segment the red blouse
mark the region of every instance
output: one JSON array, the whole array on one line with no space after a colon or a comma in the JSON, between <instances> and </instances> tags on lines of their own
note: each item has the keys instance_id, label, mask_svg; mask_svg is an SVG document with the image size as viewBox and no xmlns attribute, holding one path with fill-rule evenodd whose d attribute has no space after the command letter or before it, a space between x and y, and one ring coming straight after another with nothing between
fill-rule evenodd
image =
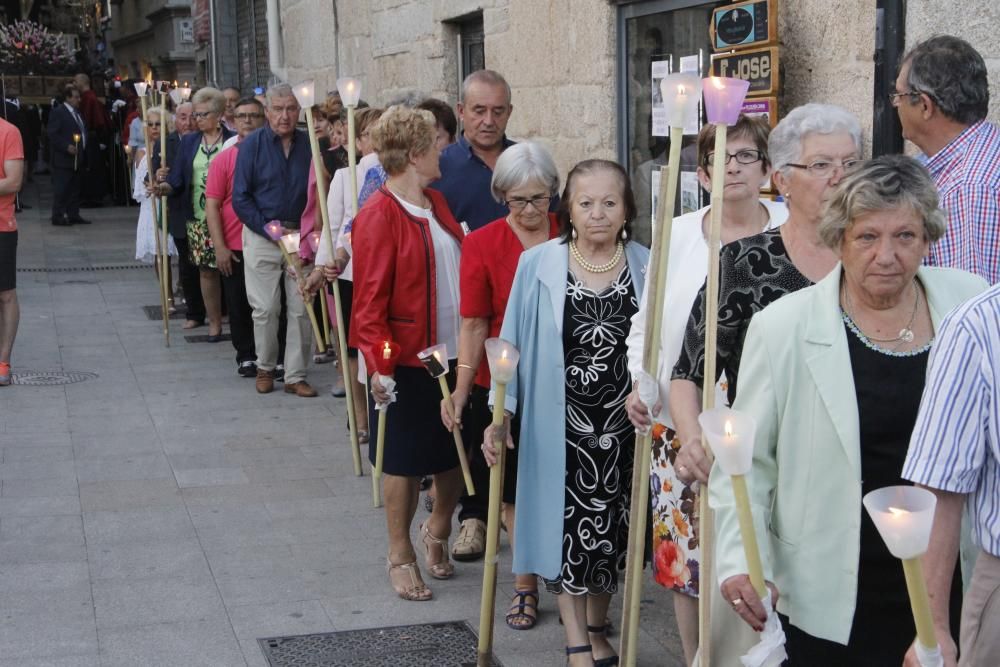
<instances>
[{"instance_id":1,"label":"red blouse","mask_svg":"<svg viewBox=\"0 0 1000 667\"><path fill-rule=\"evenodd\" d=\"M469 234L463 241L460 269L460 313L463 318L489 318L489 337L499 336L508 299L512 287L520 255L525 249L505 218L500 218ZM477 385L490 388L490 375L487 359L484 353L475 380ZM558 224L554 214L550 213L550 240L558 235Z\"/></svg>"}]
</instances>

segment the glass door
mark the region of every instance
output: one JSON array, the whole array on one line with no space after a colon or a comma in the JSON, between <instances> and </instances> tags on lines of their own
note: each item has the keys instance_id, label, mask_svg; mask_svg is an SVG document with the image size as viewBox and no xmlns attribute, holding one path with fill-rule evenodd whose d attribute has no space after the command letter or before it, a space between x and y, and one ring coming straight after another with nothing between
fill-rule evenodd
<instances>
[{"instance_id":1,"label":"glass door","mask_svg":"<svg viewBox=\"0 0 1000 667\"><path fill-rule=\"evenodd\" d=\"M658 168L666 163L669 140L654 110L660 102L659 81L667 72L695 71L701 76L708 75L711 50L709 27L713 9L727 2L698 0L652 0L624 5L618 9L618 135L619 159L629 172L636 198L639 215L633 226L635 239L646 246L650 244L654 197L658 191ZM703 196L695 178L697 163L695 140L699 126L685 129L676 215L703 206Z\"/></svg>"}]
</instances>

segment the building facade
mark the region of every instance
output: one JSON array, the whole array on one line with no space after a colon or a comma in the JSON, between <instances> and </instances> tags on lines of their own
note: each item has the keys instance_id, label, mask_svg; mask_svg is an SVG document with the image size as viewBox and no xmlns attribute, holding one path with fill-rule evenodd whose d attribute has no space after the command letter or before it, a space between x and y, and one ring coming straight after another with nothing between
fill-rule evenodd
<instances>
[{"instance_id":1,"label":"building facade","mask_svg":"<svg viewBox=\"0 0 1000 667\"><path fill-rule=\"evenodd\" d=\"M191 12L192 0L131 0L127 2L112 3L111 24L108 35L115 61L116 74L124 78L144 78L151 76L156 79L196 82L194 23Z\"/></svg>"},{"instance_id":2,"label":"building facade","mask_svg":"<svg viewBox=\"0 0 1000 667\"><path fill-rule=\"evenodd\" d=\"M337 75L354 75L362 80L364 99L380 105L406 89L416 89L455 103L462 75L482 65L501 72L512 86L514 111L507 132L514 138L536 138L550 146L564 174L574 162L591 156L621 160L633 174L643 215L649 212L650 171L662 161L666 143L651 133L652 63L668 60L675 70L683 57L695 59L703 75L709 70L711 48L708 27L713 9L733 3L683 0L281 0L280 7L283 76L292 82L314 77L318 90L334 90ZM906 3L901 0L781 0L776 3L781 78L776 97L781 113L811 100L839 104L856 113L869 138L895 119L886 109L885 94L891 91L895 75L883 62L880 49L897 34L899 51L942 30L966 38L986 57L991 73L993 119L1000 108L1000 47L989 35L1000 20L1000 7L993 3L975 3L975 11L958 0L927 0Z\"/></svg>"}]
</instances>

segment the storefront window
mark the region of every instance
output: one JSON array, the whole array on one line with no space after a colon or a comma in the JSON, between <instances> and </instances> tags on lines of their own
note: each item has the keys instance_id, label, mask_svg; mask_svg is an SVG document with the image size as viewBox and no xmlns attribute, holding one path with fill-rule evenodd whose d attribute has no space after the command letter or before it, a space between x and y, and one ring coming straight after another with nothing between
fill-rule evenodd
<instances>
[{"instance_id":1,"label":"storefront window","mask_svg":"<svg viewBox=\"0 0 1000 667\"><path fill-rule=\"evenodd\" d=\"M666 163L669 141L653 123L653 104L659 102L659 92L652 73L657 70L657 85L661 73L696 70L702 77L708 73L710 49L709 28L713 8L727 3L698 0L655 0L624 5L619 10L619 156L629 172L636 196L639 214L634 226L636 240L648 246L651 240L652 201L658 178L653 172ZM699 208L704 202L695 174L697 163L695 140L696 128L688 128L692 133L686 133L682 150L681 173L675 214Z\"/></svg>"}]
</instances>

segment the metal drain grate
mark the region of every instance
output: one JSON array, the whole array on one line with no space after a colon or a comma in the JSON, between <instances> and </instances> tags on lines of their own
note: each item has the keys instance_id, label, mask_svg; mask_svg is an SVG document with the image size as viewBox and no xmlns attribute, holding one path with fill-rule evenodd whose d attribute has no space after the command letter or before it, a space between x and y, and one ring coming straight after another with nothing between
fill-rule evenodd
<instances>
[{"instance_id":1,"label":"metal drain grate","mask_svg":"<svg viewBox=\"0 0 1000 667\"><path fill-rule=\"evenodd\" d=\"M36 371L12 372L12 384L16 385L37 386L53 386L73 384L99 377L96 373L86 372Z\"/></svg>"},{"instance_id":2,"label":"metal drain grate","mask_svg":"<svg viewBox=\"0 0 1000 667\"><path fill-rule=\"evenodd\" d=\"M158 321L162 319L162 310L160 305L153 305L151 306L144 306L142 307L148 319L154 321ZM185 313L178 309L177 312L170 314L169 319L185 319L186 317Z\"/></svg>"},{"instance_id":3,"label":"metal drain grate","mask_svg":"<svg viewBox=\"0 0 1000 667\"><path fill-rule=\"evenodd\" d=\"M455 621L428 624L412 625L260 639L259 644L271 667L416 667L475 667L477 659L477 637L466 622ZM491 658L491 665L502 667L497 658Z\"/></svg>"},{"instance_id":4,"label":"metal drain grate","mask_svg":"<svg viewBox=\"0 0 1000 667\"><path fill-rule=\"evenodd\" d=\"M206 334L201 334L197 335L185 335L184 338L187 343L208 343L209 336ZM219 341L217 342L231 341L231 335L223 333Z\"/></svg>"},{"instance_id":5,"label":"metal drain grate","mask_svg":"<svg viewBox=\"0 0 1000 667\"><path fill-rule=\"evenodd\" d=\"M73 267L18 267L16 272L35 273L79 272L103 271L126 270L140 269L149 268L151 265L140 263L128 263L126 264L92 265Z\"/></svg>"}]
</instances>

